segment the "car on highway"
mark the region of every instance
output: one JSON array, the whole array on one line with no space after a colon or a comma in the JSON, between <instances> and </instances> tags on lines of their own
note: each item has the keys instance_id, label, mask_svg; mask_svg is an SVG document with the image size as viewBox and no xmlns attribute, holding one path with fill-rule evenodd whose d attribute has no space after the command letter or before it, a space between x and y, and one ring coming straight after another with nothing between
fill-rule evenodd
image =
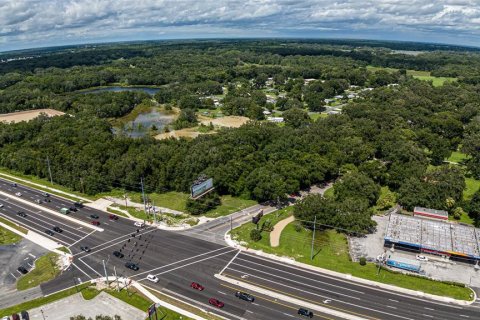
<instances>
[{"instance_id":1,"label":"car on highway","mask_svg":"<svg viewBox=\"0 0 480 320\"><path fill-rule=\"evenodd\" d=\"M298 315L306 316L307 317L312 318L313 316L313 312L309 310L304 308L300 308L298 311Z\"/></svg>"},{"instance_id":2,"label":"car on highway","mask_svg":"<svg viewBox=\"0 0 480 320\"><path fill-rule=\"evenodd\" d=\"M117 220L120 218L118 216L114 214L110 214L109 217L110 220Z\"/></svg>"},{"instance_id":3,"label":"car on highway","mask_svg":"<svg viewBox=\"0 0 480 320\"><path fill-rule=\"evenodd\" d=\"M155 283L159 282L159 278L157 276L150 274L148 275L147 276L147 280L148 280Z\"/></svg>"},{"instance_id":4,"label":"car on highway","mask_svg":"<svg viewBox=\"0 0 480 320\"><path fill-rule=\"evenodd\" d=\"M44 198L45 197L49 197L49 194L45 192L46 193L43 193Z\"/></svg>"},{"instance_id":5,"label":"car on highway","mask_svg":"<svg viewBox=\"0 0 480 320\"><path fill-rule=\"evenodd\" d=\"M22 195L22 193L18 192L14 194L18 197L21 197Z\"/></svg>"},{"instance_id":6,"label":"car on highway","mask_svg":"<svg viewBox=\"0 0 480 320\"><path fill-rule=\"evenodd\" d=\"M5 316L0 319L2 320L10 320L10 318L11 317Z\"/></svg>"},{"instance_id":7,"label":"car on highway","mask_svg":"<svg viewBox=\"0 0 480 320\"><path fill-rule=\"evenodd\" d=\"M251 295L247 293L238 291L235 294L236 297L242 300L244 300L250 302L254 302L254 297Z\"/></svg>"},{"instance_id":8,"label":"car on highway","mask_svg":"<svg viewBox=\"0 0 480 320\"><path fill-rule=\"evenodd\" d=\"M137 271L139 270L138 264L137 266L136 264L131 262L127 262L126 264L125 262L125 267L126 267L132 270Z\"/></svg>"},{"instance_id":9,"label":"car on highway","mask_svg":"<svg viewBox=\"0 0 480 320\"><path fill-rule=\"evenodd\" d=\"M17 187L17 183L12 183L13 188L14 187Z\"/></svg>"},{"instance_id":10,"label":"car on highway","mask_svg":"<svg viewBox=\"0 0 480 320\"><path fill-rule=\"evenodd\" d=\"M81 246L80 249L85 252L89 252L92 250L87 246Z\"/></svg>"},{"instance_id":11,"label":"car on highway","mask_svg":"<svg viewBox=\"0 0 480 320\"><path fill-rule=\"evenodd\" d=\"M426 256L422 255L416 255L416 259L420 261L424 261L424 262L428 261L428 258Z\"/></svg>"},{"instance_id":12,"label":"car on highway","mask_svg":"<svg viewBox=\"0 0 480 320\"><path fill-rule=\"evenodd\" d=\"M45 197L44 202L50 202L52 201L48 198L46 198Z\"/></svg>"},{"instance_id":13,"label":"car on highway","mask_svg":"<svg viewBox=\"0 0 480 320\"><path fill-rule=\"evenodd\" d=\"M21 266L17 268L18 271L23 274L27 274L28 272L28 271L25 267Z\"/></svg>"},{"instance_id":14,"label":"car on highway","mask_svg":"<svg viewBox=\"0 0 480 320\"><path fill-rule=\"evenodd\" d=\"M20 316L18 314L14 313L13 315L12 313L11 320L21 320Z\"/></svg>"},{"instance_id":15,"label":"car on highway","mask_svg":"<svg viewBox=\"0 0 480 320\"><path fill-rule=\"evenodd\" d=\"M28 312L24 310L22 311L21 312L21 316L22 320L28 320L30 319L29 316Z\"/></svg>"},{"instance_id":16,"label":"car on highway","mask_svg":"<svg viewBox=\"0 0 480 320\"><path fill-rule=\"evenodd\" d=\"M118 251L113 251L113 254L115 257L122 258L124 257L124 254Z\"/></svg>"},{"instance_id":17,"label":"car on highway","mask_svg":"<svg viewBox=\"0 0 480 320\"><path fill-rule=\"evenodd\" d=\"M55 226L51 229L54 231L58 233L62 233L63 231L60 227L56 226Z\"/></svg>"},{"instance_id":18,"label":"car on highway","mask_svg":"<svg viewBox=\"0 0 480 320\"><path fill-rule=\"evenodd\" d=\"M0 203L0 207L1 209L4 205Z\"/></svg>"},{"instance_id":19,"label":"car on highway","mask_svg":"<svg viewBox=\"0 0 480 320\"><path fill-rule=\"evenodd\" d=\"M210 304L218 308L222 308L224 307L224 303L220 301L219 300L214 298L210 298L209 300L209 304Z\"/></svg>"},{"instance_id":20,"label":"car on highway","mask_svg":"<svg viewBox=\"0 0 480 320\"><path fill-rule=\"evenodd\" d=\"M92 225L99 226L100 224L100 222L95 220L92 220L91 223Z\"/></svg>"},{"instance_id":21,"label":"car on highway","mask_svg":"<svg viewBox=\"0 0 480 320\"><path fill-rule=\"evenodd\" d=\"M146 225L142 222L137 221L137 222L134 223L134 226L139 227L143 227Z\"/></svg>"},{"instance_id":22,"label":"car on highway","mask_svg":"<svg viewBox=\"0 0 480 320\"><path fill-rule=\"evenodd\" d=\"M198 283L196 282L192 282L190 286L191 288L201 291L205 290L204 289L204 287Z\"/></svg>"},{"instance_id":23,"label":"car on highway","mask_svg":"<svg viewBox=\"0 0 480 320\"><path fill-rule=\"evenodd\" d=\"M91 214L90 217L90 218L95 219L99 219L99 216L95 214Z\"/></svg>"},{"instance_id":24,"label":"car on highway","mask_svg":"<svg viewBox=\"0 0 480 320\"><path fill-rule=\"evenodd\" d=\"M79 202L75 202L73 205L78 208L83 208L83 204Z\"/></svg>"},{"instance_id":25,"label":"car on highway","mask_svg":"<svg viewBox=\"0 0 480 320\"><path fill-rule=\"evenodd\" d=\"M17 211L17 215L21 217L27 217L27 214L21 211L19 211L18 213Z\"/></svg>"},{"instance_id":26,"label":"car on highway","mask_svg":"<svg viewBox=\"0 0 480 320\"><path fill-rule=\"evenodd\" d=\"M41 199L37 199L34 201L38 204L41 204L42 203Z\"/></svg>"},{"instance_id":27,"label":"car on highway","mask_svg":"<svg viewBox=\"0 0 480 320\"><path fill-rule=\"evenodd\" d=\"M54 235L54 232L50 230L46 229L44 232L49 235L52 236Z\"/></svg>"},{"instance_id":28,"label":"car on highway","mask_svg":"<svg viewBox=\"0 0 480 320\"><path fill-rule=\"evenodd\" d=\"M72 206L73 207L69 207L69 210L73 212L77 212L78 210L76 207Z\"/></svg>"}]
</instances>

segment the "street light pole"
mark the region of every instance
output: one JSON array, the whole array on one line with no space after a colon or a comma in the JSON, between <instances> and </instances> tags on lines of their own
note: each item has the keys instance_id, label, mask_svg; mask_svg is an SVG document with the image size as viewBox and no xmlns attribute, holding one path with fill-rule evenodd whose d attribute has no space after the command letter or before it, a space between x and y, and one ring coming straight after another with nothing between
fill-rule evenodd
<instances>
[{"instance_id":1,"label":"street light pole","mask_svg":"<svg viewBox=\"0 0 480 320\"><path fill-rule=\"evenodd\" d=\"M107 287L109 287L108 275L107 272L106 267L105 260L102 259L102 261L104 269L106 280Z\"/></svg>"},{"instance_id":2,"label":"street light pole","mask_svg":"<svg viewBox=\"0 0 480 320\"><path fill-rule=\"evenodd\" d=\"M313 260L314 252L314 243L316 227L316 217L315 215L314 221L312 237L311 248L311 260Z\"/></svg>"}]
</instances>

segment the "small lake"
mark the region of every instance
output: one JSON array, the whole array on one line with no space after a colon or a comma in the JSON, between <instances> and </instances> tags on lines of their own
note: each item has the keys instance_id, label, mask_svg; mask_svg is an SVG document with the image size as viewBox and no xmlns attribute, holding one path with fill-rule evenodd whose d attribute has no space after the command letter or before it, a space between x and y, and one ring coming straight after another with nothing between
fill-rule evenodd
<instances>
[{"instance_id":1,"label":"small lake","mask_svg":"<svg viewBox=\"0 0 480 320\"><path fill-rule=\"evenodd\" d=\"M175 115L165 113L165 112L153 110L153 111L146 113L142 113L137 116L133 121L130 121L123 126L123 128L114 128L114 133L119 133L121 132L130 137L134 138L138 138L146 136L152 131L152 127L156 126L157 132L163 132L163 128L175 120Z\"/></svg>"},{"instance_id":2,"label":"small lake","mask_svg":"<svg viewBox=\"0 0 480 320\"><path fill-rule=\"evenodd\" d=\"M142 91L150 95L154 95L158 90L159 92L159 88L151 87L128 87L113 86L109 87L105 87L92 89L90 90L82 91L83 94L97 93L106 92L115 92L134 91Z\"/></svg>"}]
</instances>

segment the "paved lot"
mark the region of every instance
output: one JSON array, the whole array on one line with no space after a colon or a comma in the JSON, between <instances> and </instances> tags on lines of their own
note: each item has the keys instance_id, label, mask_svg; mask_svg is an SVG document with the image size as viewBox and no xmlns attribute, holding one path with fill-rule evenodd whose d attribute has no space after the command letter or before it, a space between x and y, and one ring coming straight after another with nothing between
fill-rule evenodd
<instances>
[{"instance_id":1,"label":"paved lot","mask_svg":"<svg viewBox=\"0 0 480 320\"><path fill-rule=\"evenodd\" d=\"M40 308L29 310L30 318L35 319L64 320L77 315L83 315L87 318L95 319L95 316L102 314L111 316L118 315L123 319L128 320L144 320L146 316L145 312L135 308L124 302L106 293L102 292L98 296L91 300L84 300L81 294L77 294L49 304L45 305Z\"/></svg>"},{"instance_id":2,"label":"paved lot","mask_svg":"<svg viewBox=\"0 0 480 320\"><path fill-rule=\"evenodd\" d=\"M373 261L377 256L381 254L385 251L384 245L384 238L386 227L388 223L388 216L373 216L372 219L377 222L376 232L368 235L364 237L352 237L349 239L352 258L356 261L361 257L366 257L369 261Z\"/></svg>"}]
</instances>

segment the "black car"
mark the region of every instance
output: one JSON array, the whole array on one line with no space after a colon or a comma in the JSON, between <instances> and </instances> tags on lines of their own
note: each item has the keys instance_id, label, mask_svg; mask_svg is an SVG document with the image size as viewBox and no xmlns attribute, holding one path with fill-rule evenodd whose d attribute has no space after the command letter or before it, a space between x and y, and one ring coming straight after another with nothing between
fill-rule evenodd
<instances>
[{"instance_id":1,"label":"black car","mask_svg":"<svg viewBox=\"0 0 480 320\"><path fill-rule=\"evenodd\" d=\"M56 226L55 226L51 229L53 229L53 231L60 233L63 231L60 227Z\"/></svg>"},{"instance_id":2,"label":"black car","mask_svg":"<svg viewBox=\"0 0 480 320\"><path fill-rule=\"evenodd\" d=\"M90 217L90 218L95 219L99 219L99 216L95 214L91 214Z\"/></svg>"},{"instance_id":3,"label":"black car","mask_svg":"<svg viewBox=\"0 0 480 320\"><path fill-rule=\"evenodd\" d=\"M74 205L75 207L79 208L83 208L83 204L79 202L75 202Z\"/></svg>"},{"instance_id":4,"label":"black car","mask_svg":"<svg viewBox=\"0 0 480 320\"><path fill-rule=\"evenodd\" d=\"M24 310L25 311L21 311L21 316L22 320L28 320L30 319L29 316L28 312Z\"/></svg>"},{"instance_id":5,"label":"black car","mask_svg":"<svg viewBox=\"0 0 480 320\"><path fill-rule=\"evenodd\" d=\"M44 198L45 197L49 197L49 194L47 193L43 193Z\"/></svg>"},{"instance_id":6,"label":"black car","mask_svg":"<svg viewBox=\"0 0 480 320\"><path fill-rule=\"evenodd\" d=\"M28 271L25 267L21 266L17 268L18 271L23 274L27 274L28 272Z\"/></svg>"},{"instance_id":7,"label":"black car","mask_svg":"<svg viewBox=\"0 0 480 320\"><path fill-rule=\"evenodd\" d=\"M51 236L55 235L54 234L54 232L50 230L46 229L48 230L45 230L45 233Z\"/></svg>"},{"instance_id":8,"label":"black car","mask_svg":"<svg viewBox=\"0 0 480 320\"><path fill-rule=\"evenodd\" d=\"M18 214L16 215L23 217L27 217L27 214L21 211L20 211L16 213Z\"/></svg>"},{"instance_id":9,"label":"black car","mask_svg":"<svg viewBox=\"0 0 480 320\"><path fill-rule=\"evenodd\" d=\"M79 210L75 207L69 207L69 210L73 212L77 212Z\"/></svg>"},{"instance_id":10,"label":"black car","mask_svg":"<svg viewBox=\"0 0 480 320\"><path fill-rule=\"evenodd\" d=\"M298 314L304 316L311 318L313 317L313 312L308 310L308 309L301 308L298 310Z\"/></svg>"},{"instance_id":11,"label":"black car","mask_svg":"<svg viewBox=\"0 0 480 320\"><path fill-rule=\"evenodd\" d=\"M124 256L124 254L118 251L114 251L113 254L115 256L119 258L123 258Z\"/></svg>"},{"instance_id":12,"label":"black car","mask_svg":"<svg viewBox=\"0 0 480 320\"><path fill-rule=\"evenodd\" d=\"M126 267L132 270L137 271L139 270L139 268L136 264L131 262L127 262L126 264L125 262L125 267Z\"/></svg>"},{"instance_id":13,"label":"black car","mask_svg":"<svg viewBox=\"0 0 480 320\"><path fill-rule=\"evenodd\" d=\"M92 250L87 246L83 246L79 248L81 249L81 250L85 252L89 252Z\"/></svg>"},{"instance_id":14,"label":"black car","mask_svg":"<svg viewBox=\"0 0 480 320\"><path fill-rule=\"evenodd\" d=\"M247 293L237 291L235 294L236 297L243 300L250 302L254 302L254 297L251 295Z\"/></svg>"}]
</instances>

